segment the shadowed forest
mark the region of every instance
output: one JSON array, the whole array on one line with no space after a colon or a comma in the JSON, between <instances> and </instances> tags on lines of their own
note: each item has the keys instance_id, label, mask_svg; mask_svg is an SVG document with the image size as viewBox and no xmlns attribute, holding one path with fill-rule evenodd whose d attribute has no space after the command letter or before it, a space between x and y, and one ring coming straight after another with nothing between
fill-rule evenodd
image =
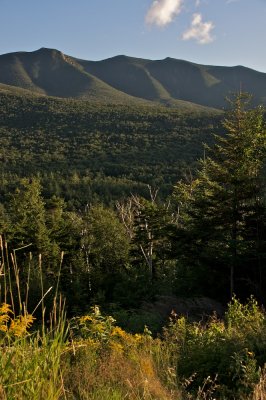
<instances>
[{"instance_id":1,"label":"shadowed forest","mask_svg":"<svg viewBox=\"0 0 266 400\"><path fill-rule=\"evenodd\" d=\"M1 253L0 276L0 343L2 347L0 381L0 399L162 399L265 399L266 317L262 306L265 302L266 264L266 180L265 173L266 139L265 111L263 107L252 108L250 96L242 93L232 97L225 112L205 112L190 113L154 106L91 105L87 102L5 94L0 97L1 168L0 211Z\"/></svg>"}]
</instances>

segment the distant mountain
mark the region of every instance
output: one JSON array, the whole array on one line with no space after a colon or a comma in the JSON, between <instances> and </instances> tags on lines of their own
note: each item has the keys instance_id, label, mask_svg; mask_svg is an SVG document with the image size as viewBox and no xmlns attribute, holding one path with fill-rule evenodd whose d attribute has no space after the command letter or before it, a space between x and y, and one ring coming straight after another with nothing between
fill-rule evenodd
<instances>
[{"instance_id":1,"label":"distant mountain","mask_svg":"<svg viewBox=\"0 0 266 400\"><path fill-rule=\"evenodd\" d=\"M20 88L41 95L46 95L60 97L66 97L121 104L150 104L154 102L185 109L204 110L203 107L222 108L225 104L225 97L234 92L241 90L249 92L254 95L254 102L266 104L266 74L242 66L224 67L201 65L171 58L155 61L124 56L118 56L100 61L87 61L68 56L57 50L42 48L33 52L19 52L0 55L0 84L0 90L13 91L7 85Z\"/></svg>"}]
</instances>

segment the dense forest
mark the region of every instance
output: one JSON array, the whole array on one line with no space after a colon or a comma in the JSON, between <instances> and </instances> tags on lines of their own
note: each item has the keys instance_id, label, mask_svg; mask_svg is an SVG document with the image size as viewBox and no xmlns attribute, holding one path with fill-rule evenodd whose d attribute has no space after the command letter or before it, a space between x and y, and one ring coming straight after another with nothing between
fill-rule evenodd
<instances>
[{"instance_id":1,"label":"dense forest","mask_svg":"<svg viewBox=\"0 0 266 400\"><path fill-rule=\"evenodd\" d=\"M11 183L19 182L20 178L38 175L42 183L44 197L55 195L62 197L74 208L83 207L89 202L103 202L107 205L132 193L148 196L147 184L160 189L159 195L164 198L171 193L173 184L190 168L194 168L196 159L203 155L203 142L210 142L213 132L218 133L220 129L220 112L191 113L155 106L140 106L96 104L84 101L5 93L0 93L0 145L1 193L8 192Z\"/></svg>"},{"instance_id":2,"label":"dense forest","mask_svg":"<svg viewBox=\"0 0 266 400\"><path fill-rule=\"evenodd\" d=\"M64 291L75 298L71 303L75 310L96 303L116 304L123 307L136 307L145 299L159 293L173 293L177 295L204 295L224 301L230 299L233 293L246 297L251 293L263 300L265 249L264 225L265 211L265 185L264 170L265 144L263 109L248 109L249 99L241 95L233 101L221 126L218 116L197 116L179 115L176 111L150 108L132 110L128 107L97 106L82 102L30 97L2 97L1 110L2 173L1 232L12 249L27 245L27 252L44 254L46 276L55 277L60 254L64 251L64 258L61 284ZM200 152L203 157L195 162ZM209 144L202 145L203 140Z\"/></svg>"},{"instance_id":3,"label":"dense forest","mask_svg":"<svg viewBox=\"0 0 266 400\"><path fill-rule=\"evenodd\" d=\"M181 398L194 399L223 399L248 398L263 375L262 370L265 361L265 316L257 304L265 304L266 262L266 189L265 173L266 139L265 110L261 107L251 108L249 95L241 94L233 97L221 123L221 115L186 115L170 109L98 105L78 101L16 96L1 96L1 202L0 206L1 258L1 301L5 306L0 307L0 330L15 335L20 326L24 334L33 323L25 308L35 315L36 330L47 312L56 322L54 297L64 297L66 317L71 320L69 333L73 341L77 337L89 340L89 347L98 361L122 353L127 364L131 356L141 364L145 360L147 380L154 383L154 388L145 388L128 398L159 399ZM170 299L211 299L221 306L221 322L216 317L200 325L193 323L200 316L189 315L193 322L173 313L169 327L162 329L168 320L155 308L156 301L164 302ZM50 398L88 398L125 399L124 388L116 387L120 394L100 394L100 387L94 397L85 397L64 370L64 377L70 386L71 397L52 394ZM156 380L156 368L168 370ZM11 319L9 303L14 313L25 318ZM57 332L63 344L59 324L49 332ZM232 301L225 316L223 306ZM232 369L223 362L233 359ZM73 358L69 361L72 366L78 361ZM181 385L182 378L190 390ZM10 388L11 398L17 398ZM140 362L135 354L142 354ZM162 338L154 339L159 332ZM163 381L165 390L158 384ZM238 301L247 302L246 307Z\"/></svg>"}]
</instances>

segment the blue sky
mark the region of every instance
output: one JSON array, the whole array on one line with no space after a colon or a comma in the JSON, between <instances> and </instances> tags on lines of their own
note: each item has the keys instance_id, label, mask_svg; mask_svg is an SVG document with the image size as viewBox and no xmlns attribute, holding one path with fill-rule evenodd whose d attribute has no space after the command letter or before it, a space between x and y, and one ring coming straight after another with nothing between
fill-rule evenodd
<instances>
[{"instance_id":1,"label":"blue sky","mask_svg":"<svg viewBox=\"0 0 266 400\"><path fill-rule=\"evenodd\" d=\"M266 72L266 53L265 49L266 31L266 0L23 0L0 0L0 53L19 51L32 51L42 47L55 48L75 57L91 60L98 60L121 54L143 58L160 59L167 57L182 59L204 64L219 65L243 65Z\"/></svg>"}]
</instances>

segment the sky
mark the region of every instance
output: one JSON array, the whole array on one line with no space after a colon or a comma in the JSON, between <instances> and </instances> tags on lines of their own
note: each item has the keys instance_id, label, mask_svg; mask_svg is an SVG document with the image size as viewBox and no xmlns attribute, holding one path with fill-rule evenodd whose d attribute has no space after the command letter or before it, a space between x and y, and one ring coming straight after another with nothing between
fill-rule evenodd
<instances>
[{"instance_id":1,"label":"sky","mask_svg":"<svg viewBox=\"0 0 266 400\"><path fill-rule=\"evenodd\" d=\"M156 60L168 57L186 60L201 64L234 66L240 64L266 73L266 53L265 49L266 33L266 0L0 0L0 54L18 51L33 51L43 47L54 48L74 57L90 60L99 60L122 54L130 56Z\"/></svg>"}]
</instances>

